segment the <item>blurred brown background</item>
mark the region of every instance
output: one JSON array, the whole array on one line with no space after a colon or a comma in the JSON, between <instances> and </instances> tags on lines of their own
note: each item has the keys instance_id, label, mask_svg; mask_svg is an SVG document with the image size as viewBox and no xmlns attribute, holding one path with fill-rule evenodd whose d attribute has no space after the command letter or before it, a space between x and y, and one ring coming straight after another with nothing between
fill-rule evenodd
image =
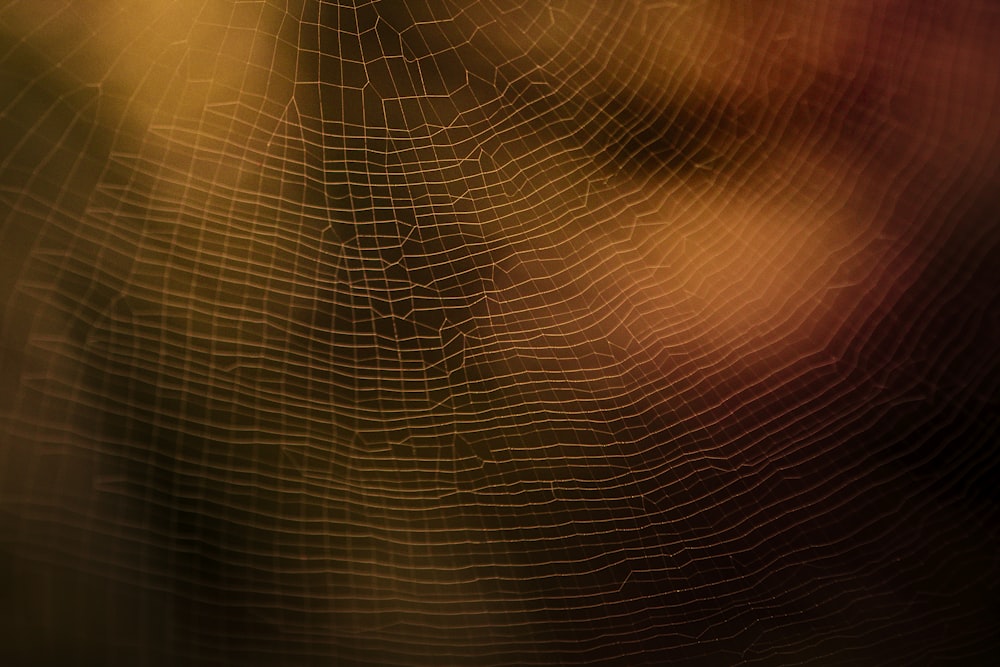
<instances>
[{"instance_id":1,"label":"blurred brown background","mask_svg":"<svg viewBox=\"0 0 1000 667\"><path fill-rule=\"evenodd\" d=\"M992 2L391 2L11 0L0 9L0 656L13 665L609 664L990 664L1000 645L998 608L997 287L998 8Z\"/></svg>"}]
</instances>

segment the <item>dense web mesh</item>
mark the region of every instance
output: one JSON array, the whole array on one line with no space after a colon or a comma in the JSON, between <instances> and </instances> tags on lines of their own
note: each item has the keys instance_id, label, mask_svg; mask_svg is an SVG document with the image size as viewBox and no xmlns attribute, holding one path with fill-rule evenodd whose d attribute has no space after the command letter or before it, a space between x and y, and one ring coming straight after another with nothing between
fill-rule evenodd
<instances>
[{"instance_id":1,"label":"dense web mesh","mask_svg":"<svg viewBox=\"0 0 1000 667\"><path fill-rule=\"evenodd\" d=\"M313 0L7 0L0 4L0 328L0 655L6 664L239 665L782 664L985 664L1000 651L998 594L997 309L1000 13L993 2L576 2L325 2Z\"/></svg>"}]
</instances>

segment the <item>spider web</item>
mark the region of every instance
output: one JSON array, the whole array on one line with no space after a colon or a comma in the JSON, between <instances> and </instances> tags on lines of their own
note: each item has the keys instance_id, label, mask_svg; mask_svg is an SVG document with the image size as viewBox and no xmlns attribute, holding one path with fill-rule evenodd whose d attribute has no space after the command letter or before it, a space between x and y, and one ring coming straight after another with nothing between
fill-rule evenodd
<instances>
[{"instance_id":1,"label":"spider web","mask_svg":"<svg viewBox=\"0 0 1000 667\"><path fill-rule=\"evenodd\" d=\"M531 2L331 3L308 0L11 1L0 6L0 289L3 293L0 398L0 652L10 664L922 664L987 662L998 642L997 249L998 12L989 2L925 3Z\"/></svg>"}]
</instances>

